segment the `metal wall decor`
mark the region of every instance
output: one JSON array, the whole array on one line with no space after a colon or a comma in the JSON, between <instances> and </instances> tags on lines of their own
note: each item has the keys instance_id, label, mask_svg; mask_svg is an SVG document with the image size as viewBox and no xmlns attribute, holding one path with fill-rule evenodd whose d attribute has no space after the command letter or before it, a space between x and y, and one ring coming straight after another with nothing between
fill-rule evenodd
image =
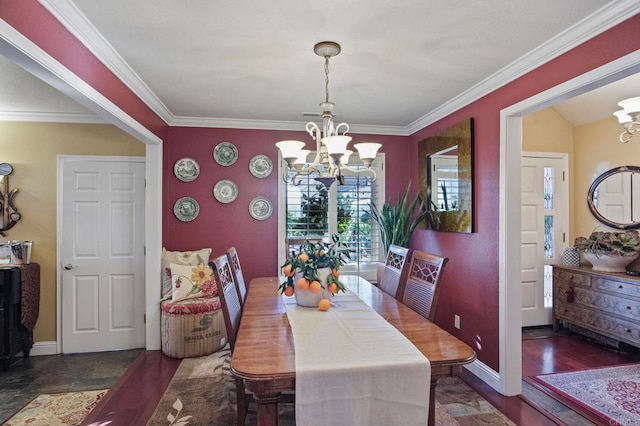
<instances>
[{"instance_id":1,"label":"metal wall decor","mask_svg":"<svg viewBox=\"0 0 640 426\"><path fill-rule=\"evenodd\" d=\"M7 163L0 163L0 236L6 237L6 231L10 229L21 219L21 215L15 205L14 200L15 195L18 191L18 188L9 189L9 176L13 171L13 167Z\"/></svg>"}]
</instances>

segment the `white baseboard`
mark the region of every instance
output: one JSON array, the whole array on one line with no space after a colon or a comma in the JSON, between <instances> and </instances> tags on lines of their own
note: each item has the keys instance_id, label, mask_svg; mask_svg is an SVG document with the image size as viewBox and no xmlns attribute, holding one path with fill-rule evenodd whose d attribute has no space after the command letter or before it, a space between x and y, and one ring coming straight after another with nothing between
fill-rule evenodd
<instances>
[{"instance_id":1,"label":"white baseboard","mask_svg":"<svg viewBox=\"0 0 640 426\"><path fill-rule=\"evenodd\" d=\"M30 351L30 356L53 355L57 354L56 347L57 349L57 345L56 341L45 341L43 342L35 342L33 346Z\"/></svg>"},{"instance_id":2,"label":"white baseboard","mask_svg":"<svg viewBox=\"0 0 640 426\"><path fill-rule=\"evenodd\" d=\"M469 364L462 366L483 381L492 387L493 389L502 394L504 394L502 389L500 377L499 373L498 373L479 360L475 360L475 361Z\"/></svg>"}]
</instances>

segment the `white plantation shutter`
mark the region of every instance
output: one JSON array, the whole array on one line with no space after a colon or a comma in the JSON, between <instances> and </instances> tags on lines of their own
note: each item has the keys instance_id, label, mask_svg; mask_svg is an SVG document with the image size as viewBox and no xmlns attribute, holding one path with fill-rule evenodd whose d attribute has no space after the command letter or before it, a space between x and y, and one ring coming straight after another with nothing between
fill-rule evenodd
<instances>
[{"instance_id":1,"label":"white plantation shutter","mask_svg":"<svg viewBox=\"0 0 640 426\"><path fill-rule=\"evenodd\" d=\"M371 167L377 172L377 179L373 181L364 175L359 176L346 170L342 172L345 178L343 186L335 182L329 190L309 176L298 177L296 181L299 185L282 182L280 191L285 201L280 217L286 217L286 221L280 221L283 244L286 239L309 239L313 240L321 238L328 242L332 234L337 233L342 241L352 249L351 262L342 268L343 273L359 274L368 279L375 279L375 267L372 263L383 257L379 232L375 223L370 216L370 201L382 206L384 198L384 154L379 154ZM349 166L353 168L364 168L355 154L350 159ZM285 253L289 253L290 247L280 250L280 264L284 263Z\"/></svg>"}]
</instances>

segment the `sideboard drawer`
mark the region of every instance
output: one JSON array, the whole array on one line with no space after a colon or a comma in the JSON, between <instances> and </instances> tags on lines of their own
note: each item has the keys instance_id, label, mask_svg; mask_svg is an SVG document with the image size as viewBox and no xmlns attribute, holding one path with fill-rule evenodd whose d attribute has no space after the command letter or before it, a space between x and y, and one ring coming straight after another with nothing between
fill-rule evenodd
<instances>
[{"instance_id":1,"label":"sideboard drawer","mask_svg":"<svg viewBox=\"0 0 640 426\"><path fill-rule=\"evenodd\" d=\"M596 311L574 304L559 303L553 308L557 318L568 320L567 321L590 330L636 346L640 340L640 327L638 323L625 320L612 316L604 312Z\"/></svg>"},{"instance_id":2,"label":"sideboard drawer","mask_svg":"<svg viewBox=\"0 0 640 426\"><path fill-rule=\"evenodd\" d=\"M606 336L620 342L624 342L640 348L640 278L626 275L622 273L613 273L594 271L591 267L583 266L576 267L561 265L553 265L553 288L554 326L558 327L558 320L562 320L599 334Z\"/></svg>"},{"instance_id":3,"label":"sideboard drawer","mask_svg":"<svg viewBox=\"0 0 640 426\"><path fill-rule=\"evenodd\" d=\"M614 280L606 277L593 277L592 281L594 289L609 292L640 299L640 283L636 283L625 281Z\"/></svg>"},{"instance_id":4,"label":"sideboard drawer","mask_svg":"<svg viewBox=\"0 0 640 426\"><path fill-rule=\"evenodd\" d=\"M626 318L632 321L640 319L640 301L632 299L586 289L574 287L574 303L611 314ZM563 301L560 297L558 300Z\"/></svg>"},{"instance_id":5,"label":"sideboard drawer","mask_svg":"<svg viewBox=\"0 0 640 426\"><path fill-rule=\"evenodd\" d=\"M554 267L554 282L566 285L575 285L587 287L591 287L591 276L580 273L567 270L561 270Z\"/></svg>"}]
</instances>

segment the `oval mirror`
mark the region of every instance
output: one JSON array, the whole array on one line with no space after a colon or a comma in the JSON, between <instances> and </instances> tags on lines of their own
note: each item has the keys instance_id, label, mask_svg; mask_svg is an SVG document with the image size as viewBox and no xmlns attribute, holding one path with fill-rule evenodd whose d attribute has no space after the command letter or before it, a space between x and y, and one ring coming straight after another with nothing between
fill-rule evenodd
<instances>
[{"instance_id":1,"label":"oval mirror","mask_svg":"<svg viewBox=\"0 0 640 426\"><path fill-rule=\"evenodd\" d=\"M0 176L7 176L11 174L13 170L12 166L8 163L0 163Z\"/></svg>"},{"instance_id":2,"label":"oval mirror","mask_svg":"<svg viewBox=\"0 0 640 426\"><path fill-rule=\"evenodd\" d=\"M640 167L634 166L622 166L607 171L597 177L591 185L588 192L588 206L591 212L597 220L606 225L618 229L635 229L640 228Z\"/></svg>"}]
</instances>

